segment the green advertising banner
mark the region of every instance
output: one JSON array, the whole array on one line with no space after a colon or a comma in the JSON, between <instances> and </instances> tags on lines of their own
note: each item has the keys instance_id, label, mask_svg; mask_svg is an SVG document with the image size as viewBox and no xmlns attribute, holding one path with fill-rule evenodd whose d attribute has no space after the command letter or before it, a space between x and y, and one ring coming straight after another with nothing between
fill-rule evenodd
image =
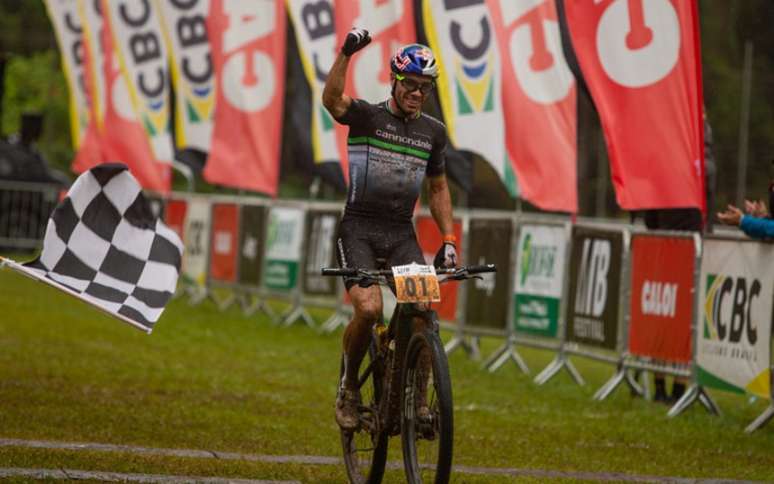
<instances>
[{"instance_id":1,"label":"green advertising banner","mask_svg":"<svg viewBox=\"0 0 774 484\"><path fill-rule=\"evenodd\" d=\"M526 224L521 227L517 255L517 267L514 276L514 324L517 331L536 336L551 338L558 338L559 311L562 294L567 234L565 227L533 225Z\"/></svg>"},{"instance_id":2,"label":"green advertising banner","mask_svg":"<svg viewBox=\"0 0 774 484\"><path fill-rule=\"evenodd\" d=\"M301 249L303 233L304 212L301 208L275 207L269 211L269 220L267 225L264 263L263 272L263 286L269 289L284 291L289 291L295 288L298 283L299 264L301 259Z\"/></svg>"},{"instance_id":3,"label":"green advertising banner","mask_svg":"<svg viewBox=\"0 0 774 484\"><path fill-rule=\"evenodd\" d=\"M266 207L257 205L243 205L240 211L240 234L238 250L239 265L238 276L239 283L244 286L259 287L264 250L266 215L267 211Z\"/></svg>"},{"instance_id":4,"label":"green advertising banner","mask_svg":"<svg viewBox=\"0 0 774 484\"><path fill-rule=\"evenodd\" d=\"M469 281L466 285L467 296L466 309L466 324L470 326L504 329L507 323L508 311L509 290L508 285L510 276L512 224L510 219L475 219L470 221L470 226L468 238L469 244L468 253L463 255L464 264L471 265L494 263L497 267L497 272L481 274L482 279Z\"/></svg>"},{"instance_id":5,"label":"green advertising banner","mask_svg":"<svg viewBox=\"0 0 774 484\"><path fill-rule=\"evenodd\" d=\"M623 232L597 229L575 226L572 235L572 247L570 263L570 285L567 309L567 339L576 343L613 350L617 347L618 337L621 273L623 250Z\"/></svg>"},{"instance_id":6,"label":"green advertising banner","mask_svg":"<svg viewBox=\"0 0 774 484\"><path fill-rule=\"evenodd\" d=\"M302 283L304 294L324 296L336 296L338 279L321 275L321 267L333 267L337 265L335 249L340 215L340 211L311 211L307 213L306 230L306 253L305 268Z\"/></svg>"}]
</instances>

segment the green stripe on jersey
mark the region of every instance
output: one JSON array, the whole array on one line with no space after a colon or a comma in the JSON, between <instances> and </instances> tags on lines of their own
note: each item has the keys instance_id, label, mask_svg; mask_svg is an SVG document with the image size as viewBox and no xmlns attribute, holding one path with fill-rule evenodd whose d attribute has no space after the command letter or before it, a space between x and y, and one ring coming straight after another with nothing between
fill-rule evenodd
<instances>
[{"instance_id":1,"label":"green stripe on jersey","mask_svg":"<svg viewBox=\"0 0 774 484\"><path fill-rule=\"evenodd\" d=\"M366 144L371 145L391 151L399 153L404 153L418 157L427 160L430 156L429 152L424 151L413 148L388 143L373 137L361 136L363 137L352 137L348 138L348 144L353 145Z\"/></svg>"}]
</instances>

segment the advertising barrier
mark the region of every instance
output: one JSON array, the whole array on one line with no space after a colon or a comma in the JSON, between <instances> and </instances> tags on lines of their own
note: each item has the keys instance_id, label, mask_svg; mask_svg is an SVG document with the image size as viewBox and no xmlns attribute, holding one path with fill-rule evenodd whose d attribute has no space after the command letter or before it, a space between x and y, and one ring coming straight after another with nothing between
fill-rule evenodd
<instances>
[{"instance_id":1,"label":"advertising barrier","mask_svg":"<svg viewBox=\"0 0 774 484\"><path fill-rule=\"evenodd\" d=\"M330 277L321 276L321 267L333 267L337 265L335 248L341 211L318 211L310 210L306 215L306 248L304 252L306 256L302 280L302 290L304 295L334 298L338 295L338 279Z\"/></svg>"},{"instance_id":2,"label":"advertising barrier","mask_svg":"<svg viewBox=\"0 0 774 484\"><path fill-rule=\"evenodd\" d=\"M238 282L241 287L257 289L260 285L260 274L261 276L265 241L265 228L267 216L267 207L260 205L242 205L240 212L240 225L241 229L239 237L238 262Z\"/></svg>"},{"instance_id":3,"label":"advertising barrier","mask_svg":"<svg viewBox=\"0 0 774 484\"><path fill-rule=\"evenodd\" d=\"M631 289L628 343L629 353L633 355L668 362L688 364L692 357L691 334L694 311L696 248L694 240L688 237L680 238L642 234L632 236L631 253Z\"/></svg>"},{"instance_id":4,"label":"advertising barrier","mask_svg":"<svg viewBox=\"0 0 774 484\"><path fill-rule=\"evenodd\" d=\"M579 226L574 226L572 234L572 247L570 261L570 284L567 307L568 341L606 350L616 350L618 346L620 306L621 272L624 247L624 233L620 230L613 231Z\"/></svg>"},{"instance_id":5,"label":"advertising barrier","mask_svg":"<svg viewBox=\"0 0 774 484\"><path fill-rule=\"evenodd\" d=\"M185 240L184 233L185 235L185 224L188 204L187 200L180 198L172 198L167 201L164 213L164 219L166 224L177 233L181 240Z\"/></svg>"},{"instance_id":6,"label":"advertising barrier","mask_svg":"<svg viewBox=\"0 0 774 484\"><path fill-rule=\"evenodd\" d=\"M771 353L772 297L774 290L774 246L747 240L741 241L708 239L704 240L704 254L701 266L699 293L699 329L697 333L697 369L699 385L732 392L742 393L746 392L762 398L771 398Z\"/></svg>"},{"instance_id":7,"label":"advertising barrier","mask_svg":"<svg viewBox=\"0 0 774 484\"><path fill-rule=\"evenodd\" d=\"M469 220L468 250L465 256L468 265L494 263L499 270L495 273L482 274L482 279L470 281L466 285L465 321L467 328L495 330L499 335L503 333L507 325L510 275L509 274L512 252L503 248L510 248L513 229L512 218L483 218Z\"/></svg>"},{"instance_id":8,"label":"advertising barrier","mask_svg":"<svg viewBox=\"0 0 774 484\"><path fill-rule=\"evenodd\" d=\"M262 278L262 286L273 291L288 293L298 288L300 263L302 256L301 252L303 239L304 212L301 208L285 207L272 207L269 212L265 241L265 251Z\"/></svg>"},{"instance_id":9,"label":"advertising barrier","mask_svg":"<svg viewBox=\"0 0 774 484\"><path fill-rule=\"evenodd\" d=\"M239 206L234 203L214 203L212 209L212 227L209 280L232 285L237 282L237 259L239 235Z\"/></svg>"},{"instance_id":10,"label":"advertising barrier","mask_svg":"<svg viewBox=\"0 0 774 484\"><path fill-rule=\"evenodd\" d=\"M442 236L434 219L430 216L423 215L416 217L415 228L419 244L427 264L432 264L436 253L443 243ZM459 282L451 282L441 285L441 302L432 306L442 320L451 323L456 323ZM463 245L463 236L462 221L456 218L453 223L453 228L454 234L457 239L457 247L461 255L461 248ZM463 260L463 264L468 263Z\"/></svg>"},{"instance_id":11,"label":"advertising barrier","mask_svg":"<svg viewBox=\"0 0 774 484\"><path fill-rule=\"evenodd\" d=\"M199 302L206 294L206 286L210 237L211 203L207 198L191 198L188 202L183 233L184 250L182 262L181 278L192 286L192 302Z\"/></svg>"},{"instance_id":12,"label":"advertising barrier","mask_svg":"<svg viewBox=\"0 0 774 484\"><path fill-rule=\"evenodd\" d=\"M562 226L544 226L532 224L525 224L520 227L516 270L513 276L513 297L514 329L518 332L533 336L556 339L559 335L560 306L564 281L565 253L568 244L566 227Z\"/></svg>"}]
</instances>

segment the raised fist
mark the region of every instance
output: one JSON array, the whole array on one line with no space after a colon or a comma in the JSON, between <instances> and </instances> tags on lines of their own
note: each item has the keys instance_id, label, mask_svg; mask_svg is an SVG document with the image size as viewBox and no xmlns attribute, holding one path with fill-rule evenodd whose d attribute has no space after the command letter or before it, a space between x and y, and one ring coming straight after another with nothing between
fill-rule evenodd
<instances>
[{"instance_id":1,"label":"raised fist","mask_svg":"<svg viewBox=\"0 0 774 484\"><path fill-rule=\"evenodd\" d=\"M369 44L371 41L368 31L364 29L353 28L347 35L341 50L344 55L348 57Z\"/></svg>"}]
</instances>

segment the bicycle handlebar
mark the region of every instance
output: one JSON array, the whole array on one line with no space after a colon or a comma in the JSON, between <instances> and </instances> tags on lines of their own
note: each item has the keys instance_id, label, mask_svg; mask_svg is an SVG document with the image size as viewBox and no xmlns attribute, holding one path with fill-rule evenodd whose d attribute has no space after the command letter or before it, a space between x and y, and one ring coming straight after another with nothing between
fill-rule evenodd
<instances>
[{"instance_id":1,"label":"bicycle handlebar","mask_svg":"<svg viewBox=\"0 0 774 484\"><path fill-rule=\"evenodd\" d=\"M364 276L369 277L388 276L392 276L392 270L386 269L377 270L348 268L323 268L320 275L327 276L340 276L349 277ZM493 264L487 264L485 265L478 265L464 266L453 268L436 268L435 270L437 275L451 275L476 274L481 273L496 272L496 266Z\"/></svg>"}]
</instances>

